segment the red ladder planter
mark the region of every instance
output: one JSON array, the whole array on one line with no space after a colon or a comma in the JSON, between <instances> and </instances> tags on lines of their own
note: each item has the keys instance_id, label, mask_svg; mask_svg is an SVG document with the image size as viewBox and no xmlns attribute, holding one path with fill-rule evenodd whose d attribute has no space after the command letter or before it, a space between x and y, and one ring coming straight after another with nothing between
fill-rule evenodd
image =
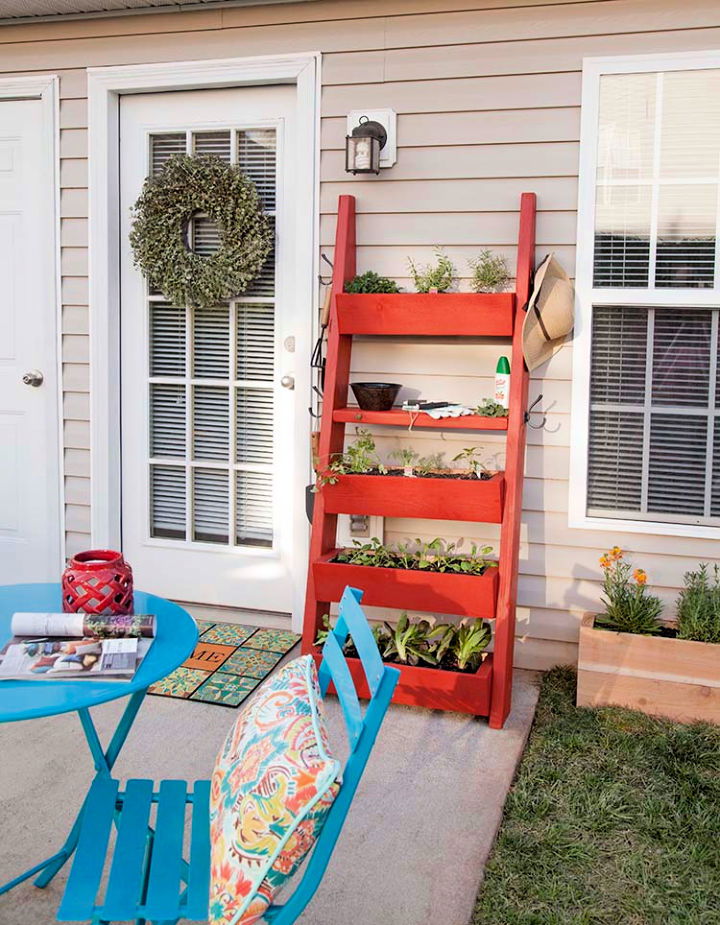
<instances>
[{"instance_id":1,"label":"red ladder planter","mask_svg":"<svg viewBox=\"0 0 720 925\"><path fill-rule=\"evenodd\" d=\"M322 488L327 514L340 513L475 522L498 523L502 522L502 508L504 493L504 473L496 473L487 480L471 479L367 475L339 475L335 484L327 484Z\"/></svg>"},{"instance_id":2,"label":"red ladder planter","mask_svg":"<svg viewBox=\"0 0 720 925\"><path fill-rule=\"evenodd\" d=\"M345 424L424 427L445 430L490 430L507 432L506 470L487 481L378 476L341 476L335 485L324 485L315 498L302 651L316 655L314 640L332 601L339 601L346 584L364 590L364 604L494 619L494 649L475 674L399 665L402 676L394 698L397 702L488 716L491 727L501 728L510 710L526 425L528 378L522 351L522 327L531 284L535 244L535 194L525 193L521 198L515 293L483 295L465 293L353 295L344 293L344 286L356 273L355 201L353 196L339 196L323 411L318 451L320 472L343 451ZM441 420L397 410L370 413L347 405L353 335L511 337L511 385L508 418L488 418L475 415ZM337 514L348 513L501 523L501 535L498 568L489 568L480 576L360 566L331 562L336 554ZM355 680L359 682L359 663L349 660Z\"/></svg>"}]
</instances>

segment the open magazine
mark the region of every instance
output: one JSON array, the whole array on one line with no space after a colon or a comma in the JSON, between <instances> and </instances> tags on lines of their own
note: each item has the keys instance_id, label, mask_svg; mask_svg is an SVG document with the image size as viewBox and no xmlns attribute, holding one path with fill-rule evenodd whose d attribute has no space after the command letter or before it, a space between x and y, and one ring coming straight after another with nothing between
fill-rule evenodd
<instances>
[{"instance_id":1,"label":"open magazine","mask_svg":"<svg viewBox=\"0 0 720 925\"><path fill-rule=\"evenodd\" d=\"M153 615L103 615L44 613L17 613L12 616L11 629L13 637L0 652L0 680L63 680L81 678L100 680L131 680L149 649L155 634L155 619Z\"/></svg>"}]
</instances>

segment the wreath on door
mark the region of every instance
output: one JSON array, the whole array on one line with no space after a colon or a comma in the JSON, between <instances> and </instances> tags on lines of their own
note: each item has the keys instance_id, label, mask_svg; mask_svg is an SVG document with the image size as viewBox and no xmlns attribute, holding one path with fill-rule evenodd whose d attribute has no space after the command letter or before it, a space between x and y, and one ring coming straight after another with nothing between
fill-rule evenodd
<instances>
[{"instance_id":1,"label":"wreath on door","mask_svg":"<svg viewBox=\"0 0 720 925\"><path fill-rule=\"evenodd\" d=\"M274 233L254 184L241 169L212 156L175 155L167 161L158 174L146 179L142 192L133 208L133 223L129 237L136 265L167 299L178 305L209 307L244 292L260 272L271 251ZM190 231L193 218L205 215L217 225L220 241L219 249L207 256L194 252L190 243Z\"/></svg>"}]
</instances>

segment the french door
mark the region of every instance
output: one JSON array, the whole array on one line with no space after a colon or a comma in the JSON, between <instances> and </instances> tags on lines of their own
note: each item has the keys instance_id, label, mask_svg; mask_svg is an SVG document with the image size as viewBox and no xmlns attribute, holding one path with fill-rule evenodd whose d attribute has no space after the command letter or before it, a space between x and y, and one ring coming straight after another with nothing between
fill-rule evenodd
<instances>
[{"instance_id":1,"label":"french door","mask_svg":"<svg viewBox=\"0 0 720 925\"><path fill-rule=\"evenodd\" d=\"M294 242L294 87L276 86L143 94L123 97L120 104L122 473L122 529L124 553L134 568L137 586L176 599L281 612L292 610L296 542L292 512L300 501L295 473L305 462L295 426L307 403L293 388L296 328L310 318L309 306L298 309L293 300ZM240 166L253 181L275 228L275 246L262 271L247 291L208 309L172 303L134 268L128 242L132 209L146 176L158 172L173 154L209 154ZM199 214L190 221L189 244L198 254L211 254L218 244L218 230L208 217Z\"/></svg>"},{"instance_id":2,"label":"french door","mask_svg":"<svg viewBox=\"0 0 720 925\"><path fill-rule=\"evenodd\" d=\"M60 533L60 454L58 434L57 316L55 282L55 193L53 125L40 91L17 82L10 91L0 82L0 584L56 580L61 568Z\"/></svg>"}]
</instances>

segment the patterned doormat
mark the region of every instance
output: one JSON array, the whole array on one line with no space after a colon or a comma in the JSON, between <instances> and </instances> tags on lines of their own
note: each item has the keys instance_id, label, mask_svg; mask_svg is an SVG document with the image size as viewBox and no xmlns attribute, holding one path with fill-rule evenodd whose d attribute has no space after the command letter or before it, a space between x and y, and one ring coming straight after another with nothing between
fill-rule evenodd
<instances>
[{"instance_id":1,"label":"patterned doormat","mask_svg":"<svg viewBox=\"0 0 720 925\"><path fill-rule=\"evenodd\" d=\"M288 631L235 624L197 620L199 639L193 654L178 668L163 679L150 686L148 693L156 695L218 704L234 708L246 699L279 662L301 640L299 635Z\"/></svg>"}]
</instances>

